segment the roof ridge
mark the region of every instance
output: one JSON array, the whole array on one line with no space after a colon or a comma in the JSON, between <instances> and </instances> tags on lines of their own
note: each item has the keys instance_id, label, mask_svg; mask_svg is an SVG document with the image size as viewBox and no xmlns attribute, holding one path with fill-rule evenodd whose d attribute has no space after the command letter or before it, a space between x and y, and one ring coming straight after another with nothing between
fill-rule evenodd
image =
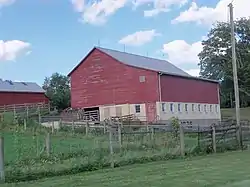
<instances>
[{"instance_id":1,"label":"roof ridge","mask_svg":"<svg viewBox=\"0 0 250 187\"><path fill-rule=\"evenodd\" d=\"M125 53L126 54L133 55L145 58L157 60L163 61L169 63L170 63L175 66L174 64L166 60L158 58L151 57L145 56L139 54L131 53L125 51L121 51L114 49L108 48L98 47L94 47L98 49L110 50L116 52Z\"/></svg>"}]
</instances>

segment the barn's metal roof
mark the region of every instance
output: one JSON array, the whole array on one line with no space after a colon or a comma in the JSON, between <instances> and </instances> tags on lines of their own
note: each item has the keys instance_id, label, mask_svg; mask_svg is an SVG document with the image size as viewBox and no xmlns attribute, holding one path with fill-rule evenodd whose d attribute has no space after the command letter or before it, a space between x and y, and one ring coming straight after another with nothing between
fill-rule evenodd
<instances>
[{"instance_id":1,"label":"barn's metal roof","mask_svg":"<svg viewBox=\"0 0 250 187\"><path fill-rule=\"evenodd\" d=\"M193 77L187 73L169 62L165 60L158 59L147 57L129 53L117 51L115 50L98 47L96 48L98 49L114 58L119 61L123 63L128 65L137 67L147 69L164 73L174 75L178 75L188 77Z\"/></svg>"},{"instance_id":2,"label":"barn's metal roof","mask_svg":"<svg viewBox=\"0 0 250 187\"><path fill-rule=\"evenodd\" d=\"M38 84L31 82L14 82L7 80L4 81L0 79L0 92L25 92L40 93L44 93L45 91L45 90L41 88Z\"/></svg>"},{"instance_id":3,"label":"barn's metal roof","mask_svg":"<svg viewBox=\"0 0 250 187\"><path fill-rule=\"evenodd\" d=\"M211 82L218 83L218 81L204 78L196 77L192 76L187 73L166 60L157 59L149 57L142 56L130 53L118 51L116 50L99 47L94 47L82 61L75 67L74 68L68 75L69 76L77 69L92 52L96 49L97 49L113 58L122 63L131 66L150 70L155 71L161 74L165 74L170 75L183 77L193 79L207 81Z\"/></svg>"}]
</instances>

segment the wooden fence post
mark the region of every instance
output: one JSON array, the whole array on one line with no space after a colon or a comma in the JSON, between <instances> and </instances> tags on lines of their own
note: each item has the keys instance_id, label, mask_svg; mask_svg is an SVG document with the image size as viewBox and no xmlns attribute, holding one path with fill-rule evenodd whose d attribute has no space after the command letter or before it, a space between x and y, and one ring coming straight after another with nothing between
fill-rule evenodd
<instances>
[{"instance_id":1,"label":"wooden fence post","mask_svg":"<svg viewBox=\"0 0 250 187\"><path fill-rule=\"evenodd\" d=\"M14 117L15 119L16 113L16 108L14 103L13 107L13 111Z\"/></svg>"},{"instance_id":2,"label":"wooden fence post","mask_svg":"<svg viewBox=\"0 0 250 187\"><path fill-rule=\"evenodd\" d=\"M114 159L113 144L112 139L113 139L112 134L113 132L112 131L112 127L110 124L109 131L109 141L110 155L111 168L114 168Z\"/></svg>"},{"instance_id":3,"label":"wooden fence post","mask_svg":"<svg viewBox=\"0 0 250 187\"><path fill-rule=\"evenodd\" d=\"M28 129L27 128L27 123L25 118L24 120L24 130Z\"/></svg>"},{"instance_id":4,"label":"wooden fence post","mask_svg":"<svg viewBox=\"0 0 250 187\"><path fill-rule=\"evenodd\" d=\"M75 129L74 128L74 120L72 120L72 132L73 134Z\"/></svg>"},{"instance_id":5,"label":"wooden fence post","mask_svg":"<svg viewBox=\"0 0 250 187\"><path fill-rule=\"evenodd\" d=\"M54 119L52 122L52 134L54 134L55 127L54 126Z\"/></svg>"},{"instance_id":6,"label":"wooden fence post","mask_svg":"<svg viewBox=\"0 0 250 187\"><path fill-rule=\"evenodd\" d=\"M62 119L60 117L58 124L58 129L61 129L62 125Z\"/></svg>"},{"instance_id":7,"label":"wooden fence post","mask_svg":"<svg viewBox=\"0 0 250 187\"><path fill-rule=\"evenodd\" d=\"M181 124L179 129L180 133L180 146L181 156L183 156L184 158L185 154L185 146L184 137L184 133L182 125Z\"/></svg>"},{"instance_id":8,"label":"wooden fence post","mask_svg":"<svg viewBox=\"0 0 250 187\"><path fill-rule=\"evenodd\" d=\"M151 126L151 140L154 140L154 128L155 127Z\"/></svg>"},{"instance_id":9,"label":"wooden fence post","mask_svg":"<svg viewBox=\"0 0 250 187\"><path fill-rule=\"evenodd\" d=\"M46 148L47 156L50 156L51 150L51 140L50 133L48 133L46 137Z\"/></svg>"},{"instance_id":10,"label":"wooden fence post","mask_svg":"<svg viewBox=\"0 0 250 187\"><path fill-rule=\"evenodd\" d=\"M40 107L38 107L38 122L40 126L41 124L41 116Z\"/></svg>"},{"instance_id":11,"label":"wooden fence post","mask_svg":"<svg viewBox=\"0 0 250 187\"><path fill-rule=\"evenodd\" d=\"M213 149L214 153L216 153L216 133L215 126L212 126L212 135Z\"/></svg>"},{"instance_id":12,"label":"wooden fence post","mask_svg":"<svg viewBox=\"0 0 250 187\"><path fill-rule=\"evenodd\" d=\"M103 132L105 135L106 131L106 122L104 120L103 125Z\"/></svg>"},{"instance_id":13,"label":"wooden fence post","mask_svg":"<svg viewBox=\"0 0 250 187\"><path fill-rule=\"evenodd\" d=\"M89 132L89 124L87 120L85 128L86 136L88 136Z\"/></svg>"},{"instance_id":14,"label":"wooden fence post","mask_svg":"<svg viewBox=\"0 0 250 187\"><path fill-rule=\"evenodd\" d=\"M26 116L28 120L29 114L29 109L27 105L26 108Z\"/></svg>"},{"instance_id":15,"label":"wooden fence post","mask_svg":"<svg viewBox=\"0 0 250 187\"><path fill-rule=\"evenodd\" d=\"M0 183L4 183L5 182L5 178L4 165L4 139L1 135L0 140Z\"/></svg>"},{"instance_id":16,"label":"wooden fence post","mask_svg":"<svg viewBox=\"0 0 250 187\"><path fill-rule=\"evenodd\" d=\"M119 122L118 127L118 139L120 148L122 148L122 136L121 125Z\"/></svg>"}]
</instances>

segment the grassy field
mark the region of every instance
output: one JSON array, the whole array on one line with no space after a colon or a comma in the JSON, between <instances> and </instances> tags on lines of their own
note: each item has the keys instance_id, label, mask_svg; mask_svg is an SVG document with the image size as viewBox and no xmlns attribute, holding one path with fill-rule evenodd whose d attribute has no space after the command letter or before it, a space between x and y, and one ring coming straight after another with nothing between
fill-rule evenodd
<instances>
[{"instance_id":1,"label":"grassy field","mask_svg":"<svg viewBox=\"0 0 250 187\"><path fill-rule=\"evenodd\" d=\"M5 143L5 163L9 164L8 163L22 160L33 159L41 156L47 153L44 151L45 145L45 141L47 134L44 130L40 132L38 130L33 132L29 129L26 131L18 129L20 131L10 130L1 131L0 135L4 137ZM109 150L109 142L108 133L97 136L93 134L87 135L78 133L72 134L72 132L56 132L55 134L51 134L51 156L55 155L62 154L66 155L71 153L84 152L91 152L96 149L105 149ZM123 136L123 148L127 150L134 151L149 151L145 149L150 146L163 149L174 148L178 145L178 141L174 140L169 133L155 133L153 141L151 138L151 134L145 134L131 134ZM185 136L185 144L187 149L197 146L198 143L197 134L196 137ZM115 149L119 147L118 137L113 136L113 146Z\"/></svg>"},{"instance_id":2,"label":"grassy field","mask_svg":"<svg viewBox=\"0 0 250 187\"><path fill-rule=\"evenodd\" d=\"M5 161L6 163L18 161L19 160L35 158L40 156L45 146L46 133L37 134L35 135L31 132L22 132L6 131L1 133L5 140ZM55 155L63 153L66 154L83 150L87 150L94 149L99 147L101 142L105 142L108 147L107 137L94 137L96 138L90 137L88 138L82 135L74 135L63 133L58 133L51 136L51 151L52 155Z\"/></svg>"},{"instance_id":3,"label":"grassy field","mask_svg":"<svg viewBox=\"0 0 250 187\"><path fill-rule=\"evenodd\" d=\"M195 157L185 160L173 160L162 162L154 162L147 164L135 165L113 169L108 169L100 171L91 172L68 176L49 178L31 182L14 184L6 184L1 186L6 187L29 187L33 186L42 187L64 187L73 186L96 187L102 187L106 186L113 187L122 186L137 187L141 185L145 187L163 187L167 186L182 187L187 187L191 186L196 187L250 187L250 167L247 166L250 161L250 151L245 151L243 152L229 152L221 154L212 155L201 157Z\"/></svg>"},{"instance_id":4,"label":"grassy field","mask_svg":"<svg viewBox=\"0 0 250 187\"><path fill-rule=\"evenodd\" d=\"M81 172L106 168L109 168L111 163L111 159L108 134L102 135L92 135L86 136L83 134L72 134L72 132L58 132L52 135L51 136L51 154L48 158L45 151L43 151L45 144L46 131L38 132L32 132L31 128L26 131L20 129L17 131L11 130L1 131L0 134L4 137L5 143L5 164L6 178L7 182L32 180L55 176L59 176L67 174L72 174ZM116 165L122 166L137 163L142 163L169 159L180 155L179 138L174 140L170 133L155 133L153 141L150 134L145 134L133 134L123 138L122 150L120 147L117 138L119 137L113 137L113 147L114 153L113 158ZM187 153L197 147L198 142L197 137L186 136L185 139Z\"/></svg>"},{"instance_id":5,"label":"grassy field","mask_svg":"<svg viewBox=\"0 0 250 187\"><path fill-rule=\"evenodd\" d=\"M221 112L222 118L234 118L235 120L235 109L233 108L224 108L226 109L221 109ZM250 120L250 107L246 107L248 108L242 108L240 109L241 119L244 120Z\"/></svg>"}]
</instances>

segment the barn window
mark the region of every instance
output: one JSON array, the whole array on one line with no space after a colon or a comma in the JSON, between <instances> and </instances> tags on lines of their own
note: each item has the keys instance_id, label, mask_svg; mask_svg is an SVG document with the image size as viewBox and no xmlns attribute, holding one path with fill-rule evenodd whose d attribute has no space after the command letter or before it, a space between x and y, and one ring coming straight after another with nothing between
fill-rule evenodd
<instances>
[{"instance_id":1,"label":"barn window","mask_svg":"<svg viewBox=\"0 0 250 187\"><path fill-rule=\"evenodd\" d=\"M174 109L173 108L173 103L171 103L170 106L170 110L172 113Z\"/></svg>"},{"instance_id":2,"label":"barn window","mask_svg":"<svg viewBox=\"0 0 250 187\"><path fill-rule=\"evenodd\" d=\"M141 109L140 111L140 105L135 105L135 111L136 113L140 113Z\"/></svg>"},{"instance_id":3,"label":"barn window","mask_svg":"<svg viewBox=\"0 0 250 187\"><path fill-rule=\"evenodd\" d=\"M181 109L181 104L178 104L178 110L180 113Z\"/></svg>"},{"instance_id":4,"label":"barn window","mask_svg":"<svg viewBox=\"0 0 250 187\"><path fill-rule=\"evenodd\" d=\"M216 104L215 107L216 112L218 112L218 106Z\"/></svg>"},{"instance_id":5,"label":"barn window","mask_svg":"<svg viewBox=\"0 0 250 187\"><path fill-rule=\"evenodd\" d=\"M145 76L139 76L139 81L141 82L145 82Z\"/></svg>"},{"instance_id":6,"label":"barn window","mask_svg":"<svg viewBox=\"0 0 250 187\"><path fill-rule=\"evenodd\" d=\"M212 105L210 105L210 112L212 112Z\"/></svg>"},{"instance_id":7,"label":"barn window","mask_svg":"<svg viewBox=\"0 0 250 187\"><path fill-rule=\"evenodd\" d=\"M166 103L162 103L162 111L165 112L166 110Z\"/></svg>"},{"instance_id":8,"label":"barn window","mask_svg":"<svg viewBox=\"0 0 250 187\"><path fill-rule=\"evenodd\" d=\"M185 111L188 111L188 104L185 104Z\"/></svg>"},{"instance_id":9,"label":"barn window","mask_svg":"<svg viewBox=\"0 0 250 187\"><path fill-rule=\"evenodd\" d=\"M192 111L194 111L194 104L192 104Z\"/></svg>"},{"instance_id":10,"label":"barn window","mask_svg":"<svg viewBox=\"0 0 250 187\"><path fill-rule=\"evenodd\" d=\"M201 111L200 106L200 104L198 104L198 111L200 112Z\"/></svg>"}]
</instances>

